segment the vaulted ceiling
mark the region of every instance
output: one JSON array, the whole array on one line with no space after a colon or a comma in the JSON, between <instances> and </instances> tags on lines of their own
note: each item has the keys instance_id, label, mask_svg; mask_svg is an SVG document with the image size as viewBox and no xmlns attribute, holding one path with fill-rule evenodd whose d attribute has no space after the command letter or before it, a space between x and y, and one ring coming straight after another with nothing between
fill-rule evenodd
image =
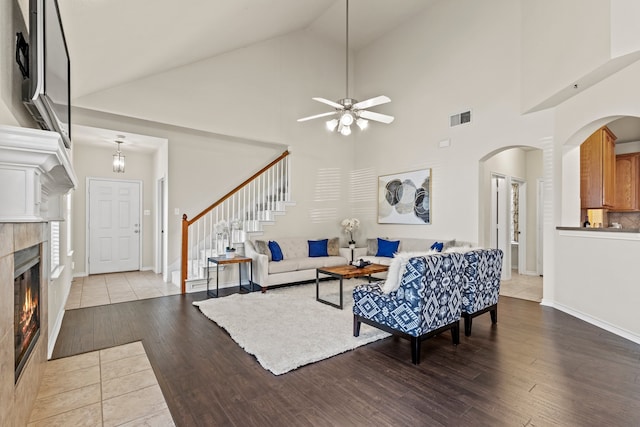
<instances>
[{"instance_id":1,"label":"vaulted ceiling","mask_svg":"<svg viewBox=\"0 0 640 427\"><path fill-rule=\"evenodd\" d=\"M58 0L72 65L72 98L76 98L177 67L205 59L294 31L306 30L343 44L345 39L345 0L111 0ZM354 50L362 48L430 6L436 0L349 0L350 47Z\"/></svg>"}]
</instances>

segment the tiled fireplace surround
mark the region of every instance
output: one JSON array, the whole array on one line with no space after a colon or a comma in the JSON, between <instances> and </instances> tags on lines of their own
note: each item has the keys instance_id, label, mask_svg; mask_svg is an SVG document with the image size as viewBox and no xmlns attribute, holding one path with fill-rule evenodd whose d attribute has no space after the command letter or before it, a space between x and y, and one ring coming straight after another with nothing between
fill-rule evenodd
<instances>
[{"instance_id":1,"label":"tiled fireplace surround","mask_svg":"<svg viewBox=\"0 0 640 427\"><path fill-rule=\"evenodd\" d=\"M26 425L44 373L47 359L48 337L48 280L46 256L42 256L41 263L42 267L40 299L41 321L40 325L41 329L40 336L16 384L14 384L14 338L13 334L14 274L14 253L18 251L40 243L46 243L47 237L47 222L32 222L30 223L0 223L0 401L2 405L0 409L0 426L15 426ZM41 253L46 254L46 250Z\"/></svg>"}]
</instances>

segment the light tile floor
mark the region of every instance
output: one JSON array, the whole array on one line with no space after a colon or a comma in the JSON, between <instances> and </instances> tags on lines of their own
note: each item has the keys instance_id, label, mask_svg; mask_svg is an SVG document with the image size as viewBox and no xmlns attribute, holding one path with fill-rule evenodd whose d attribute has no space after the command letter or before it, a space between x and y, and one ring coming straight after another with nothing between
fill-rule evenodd
<instances>
[{"instance_id":1,"label":"light tile floor","mask_svg":"<svg viewBox=\"0 0 640 427\"><path fill-rule=\"evenodd\" d=\"M67 310L129 301L150 298L179 294L180 288L171 283L164 283L162 276L149 271L134 271L130 272L103 274L74 278L65 308Z\"/></svg>"},{"instance_id":2,"label":"light tile floor","mask_svg":"<svg viewBox=\"0 0 640 427\"><path fill-rule=\"evenodd\" d=\"M500 295L533 301L537 302L541 302L543 293L543 278L540 276L521 275L514 272L510 280L502 280L500 286Z\"/></svg>"},{"instance_id":3,"label":"light tile floor","mask_svg":"<svg viewBox=\"0 0 640 427\"><path fill-rule=\"evenodd\" d=\"M47 362L45 372L28 426L171 426L175 425L141 342L135 342L124 345Z\"/></svg>"}]
</instances>

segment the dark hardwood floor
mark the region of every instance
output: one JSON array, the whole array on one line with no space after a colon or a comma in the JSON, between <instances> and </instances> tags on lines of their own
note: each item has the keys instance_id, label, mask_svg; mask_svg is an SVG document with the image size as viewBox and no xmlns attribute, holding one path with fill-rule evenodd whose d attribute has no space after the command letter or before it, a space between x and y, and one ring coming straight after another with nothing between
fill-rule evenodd
<instances>
[{"instance_id":1,"label":"dark hardwood floor","mask_svg":"<svg viewBox=\"0 0 640 427\"><path fill-rule=\"evenodd\" d=\"M474 318L472 337L461 336L460 346L453 347L448 333L423 342L421 365L411 365L410 349L407 341L391 337L279 376L262 369L254 358L246 353L218 326L204 317L191 302L205 298L204 293L166 297L67 311L53 354L58 358L141 340L145 348L176 424L182 426L437 426L441 425L488 426L640 426L640 346L556 310L529 301L500 297L497 325L492 326L488 314Z\"/></svg>"}]
</instances>

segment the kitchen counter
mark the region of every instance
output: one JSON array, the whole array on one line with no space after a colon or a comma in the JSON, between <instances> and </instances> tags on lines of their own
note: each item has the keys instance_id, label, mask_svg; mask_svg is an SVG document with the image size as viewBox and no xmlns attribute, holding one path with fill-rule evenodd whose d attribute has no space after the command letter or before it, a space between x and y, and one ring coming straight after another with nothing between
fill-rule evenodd
<instances>
[{"instance_id":1,"label":"kitchen counter","mask_svg":"<svg viewBox=\"0 0 640 427\"><path fill-rule=\"evenodd\" d=\"M627 233L640 233L640 229L636 228L615 228L611 227L605 228L596 228L574 227L558 226L555 230L573 231L596 232L604 232Z\"/></svg>"}]
</instances>

